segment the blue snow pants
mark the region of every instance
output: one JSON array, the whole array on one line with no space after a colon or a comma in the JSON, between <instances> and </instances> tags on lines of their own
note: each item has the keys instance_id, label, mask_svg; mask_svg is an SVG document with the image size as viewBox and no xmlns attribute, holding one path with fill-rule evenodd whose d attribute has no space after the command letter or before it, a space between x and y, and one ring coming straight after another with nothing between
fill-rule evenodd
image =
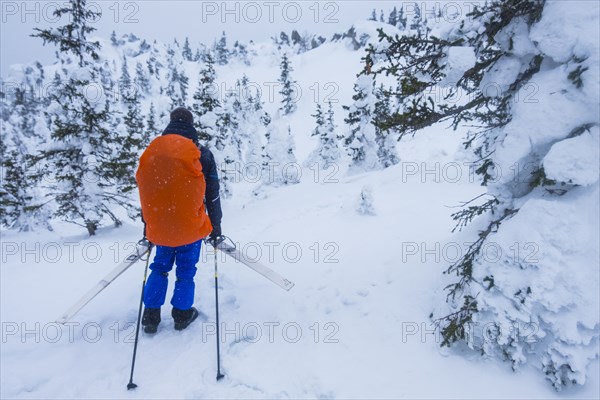
<instances>
[{"instance_id":1,"label":"blue snow pants","mask_svg":"<svg viewBox=\"0 0 600 400\"><path fill-rule=\"evenodd\" d=\"M187 245L176 247L156 246L156 252L154 260L150 266L151 272L146 284L144 292L144 304L146 308L159 308L163 305L165 301L168 282L168 274L172 269L175 262L176 264L176 278L175 287L171 301L171 305L176 308L182 310L187 310L192 307L194 300L194 294L195 288L194 277L197 270L196 265L199 260L202 240Z\"/></svg>"}]
</instances>

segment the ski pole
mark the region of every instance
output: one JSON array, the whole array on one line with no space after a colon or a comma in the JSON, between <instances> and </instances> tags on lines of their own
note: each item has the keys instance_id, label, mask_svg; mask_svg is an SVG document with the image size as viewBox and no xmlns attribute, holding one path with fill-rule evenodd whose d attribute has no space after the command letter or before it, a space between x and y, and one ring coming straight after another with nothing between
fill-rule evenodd
<instances>
[{"instance_id":1,"label":"ski pole","mask_svg":"<svg viewBox=\"0 0 600 400\"><path fill-rule=\"evenodd\" d=\"M218 278L217 255L217 240L216 239L213 244L214 246L215 274L215 293L216 315L216 334L217 356L217 373L216 380L218 381L224 377L220 370L220 345L219 322L219 312L218 289Z\"/></svg>"},{"instance_id":2,"label":"ski pole","mask_svg":"<svg viewBox=\"0 0 600 400\"><path fill-rule=\"evenodd\" d=\"M140 301L139 306L137 322L132 361L129 384L128 382L127 388L128 390L135 389L137 386L133 381L134 368L135 364L137 349L142 311L144 292L146 283L148 267L153 245L150 242L150 246L148 252L143 279Z\"/></svg>"}]
</instances>

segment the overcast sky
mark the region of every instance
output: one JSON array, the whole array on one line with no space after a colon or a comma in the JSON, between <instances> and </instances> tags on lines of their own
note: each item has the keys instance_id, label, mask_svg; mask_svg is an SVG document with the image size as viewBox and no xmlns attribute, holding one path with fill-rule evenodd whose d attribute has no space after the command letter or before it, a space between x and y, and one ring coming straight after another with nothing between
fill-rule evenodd
<instances>
[{"instance_id":1,"label":"overcast sky","mask_svg":"<svg viewBox=\"0 0 600 400\"><path fill-rule=\"evenodd\" d=\"M414 2L390 1L314 1L209 1L153 0L133 1L101 0L88 2L89 7L102 12L102 17L92 25L97 28L95 35L108 38L114 29L118 34L131 33L150 40L171 41L175 38L183 40L187 35L192 43L211 43L225 30L230 40L239 39L261 41L283 30L289 32L293 29L326 35L346 30L357 20L368 18L373 8L388 10L403 4L413 7ZM0 75L7 76L9 65L39 60L43 63L52 62L55 46L43 47L40 39L29 37L35 27L61 26L68 19L58 20L52 14L59 4L64 4L65 0L51 1L12 1L0 0L1 10L0 54L1 58ZM418 3L431 8L441 2Z\"/></svg>"}]
</instances>

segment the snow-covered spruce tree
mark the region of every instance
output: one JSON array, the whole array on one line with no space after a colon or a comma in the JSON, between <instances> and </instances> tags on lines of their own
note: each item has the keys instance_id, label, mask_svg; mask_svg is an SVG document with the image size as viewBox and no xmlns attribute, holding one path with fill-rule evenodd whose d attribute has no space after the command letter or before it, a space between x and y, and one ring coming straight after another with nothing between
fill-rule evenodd
<instances>
[{"instance_id":1,"label":"snow-covered spruce tree","mask_svg":"<svg viewBox=\"0 0 600 400\"><path fill-rule=\"evenodd\" d=\"M239 109L237 95L234 93L229 93L223 100L216 122L216 134L214 142L215 156L219 164L221 183L221 193L224 198L231 198L233 193L231 184L242 161L240 137L238 133L239 129L238 115L237 110Z\"/></svg>"},{"instance_id":2,"label":"snow-covered spruce tree","mask_svg":"<svg viewBox=\"0 0 600 400\"><path fill-rule=\"evenodd\" d=\"M134 191L137 187L135 179L135 173L138 162L139 154L139 150L143 148L144 142L148 141L141 110L140 98L137 89L133 89L123 94L123 101L127 109L126 113L123 119L124 129L117 129L112 133L117 136L116 140L119 145L117 148L117 153L112 162L111 170L114 174L113 178L122 184L119 185L120 195L126 196ZM137 209L131 208L128 210L133 213L131 217L137 217L136 213ZM119 196L115 192L114 196Z\"/></svg>"},{"instance_id":3,"label":"snow-covered spruce tree","mask_svg":"<svg viewBox=\"0 0 600 400\"><path fill-rule=\"evenodd\" d=\"M256 89L249 86L250 81L245 74L236 84L239 94L237 101L234 105L234 112L237 116L238 124L239 127L236 133L239 137L239 141L241 146L242 159L246 167L254 169L261 166L262 139L266 134L266 127L271 123L271 116L264 110L260 95Z\"/></svg>"},{"instance_id":4,"label":"snow-covered spruce tree","mask_svg":"<svg viewBox=\"0 0 600 400\"><path fill-rule=\"evenodd\" d=\"M372 188L368 186L364 186L361 190L361 192L358 197L356 208L357 214L363 215L372 216L376 214L373 202Z\"/></svg>"},{"instance_id":5,"label":"snow-covered spruce tree","mask_svg":"<svg viewBox=\"0 0 600 400\"><path fill-rule=\"evenodd\" d=\"M419 3L415 2L412 8L412 9L414 13L412 17L409 25L409 29L412 30L416 31L420 33L423 29L424 24L420 6Z\"/></svg>"},{"instance_id":6,"label":"snow-covered spruce tree","mask_svg":"<svg viewBox=\"0 0 600 400\"><path fill-rule=\"evenodd\" d=\"M322 133L325 129L325 118L323 114L322 107L320 103L317 103L315 114L311 115L311 116L315 118L315 120L316 126L311 135L312 136L316 136L320 138L322 134Z\"/></svg>"},{"instance_id":7,"label":"snow-covered spruce tree","mask_svg":"<svg viewBox=\"0 0 600 400\"><path fill-rule=\"evenodd\" d=\"M266 144L263 150L263 184L268 185L277 186L293 184L299 183L301 172L294 153L295 146L289 125L285 130L273 123L267 127Z\"/></svg>"},{"instance_id":8,"label":"snow-covered spruce tree","mask_svg":"<svg viewBox=\"0 0 600 400\"><path fill-rule=\"evenodd\" d=\"M249 66L250 64L249 53L246 45L237 41L234 44L231 54L232 57L237 59L243 63L245 65Z\"/></svg>"},{"instance_id":9,"label":"snow-covered spruce tree","mask_svg":"<svg viewBox=\"0 0 600 400\"><path fill-rule=\"evenodd\" d=\"M199 62L203 60L203 56L200 50L200 48L198 48L197 50L196 48L196 53L194 54L193 59L192 61L197 62Z\"/></svg>"},{"instance_id":10,"label":"snow-covered spruce tree","mask_svg":"<svg viewBox=\"0 0 600 400\"><path fill-rule=\"evenodd\" d=\"M291 126L288 126L287 131L286 142L286 147L287 151L284 157L281 158L282 166L283 166L281 174L283 184L287 185L292 184L296 184L300 182L301 174L301 170L297 162L295 154L295 144L293 135L291 130Z\"/></svg>"},{"instance_id":11,"label":"snow-covered spruce tree","mask_svg":"<svg viewBox=\"0 0 600 400\"><path fill-rule=\"evenodd\" d=\"M350 166L350 171L355 172L362 172L374 170L380 168L376 138L375 127L372 123L376 98L373 93L375 81L372 77L365 75L360 75L354 85L353 105L342 107L348 112L348 116L344 120L348 127L348 133L345 139L344 144L351 159Z\"/></svg>"},{"instance_id":12,"label":"snow-covered spruce tree","mask_svg":"<svg viewBox=\"0 0 600 400\"><path fill-rule=\"evenodd\" d=\"M167 85L165 93L171 100L171 109L182 106L185 106L187 101L187 92L189 84L189 80L185 72L178 43L175 41L172 48L171 45L167 51Z\"/></svg>"},{"instance_id":13,"label":"snow-covered spruce tree","mask_svg":"<svg viewBox=\"0 0 600 400\"><path fill-rule=\"evenodd\" d=\"M309 156L306 162L307 166L311 167L316 164L320 169L327 169L338 162L341 157L341 153L338 142L336 131L337 126L335 125L333 108L331 102L328 102L328 107L327 114L324 115L320 104L317 104L316 114L312 115L315 118L316 126L311 136L318 136L319 140L318 146Z\"/></svg>"},{"instance_id":14,"label":"snow-covered spruce tree","mask_svg":"<svg viewBox=\"0 0 600 400\"><path fill-rule=\"evenodd\" d=\"M376 74L389 73L398 77L402 107L379 125L411 134L439 122L448 121L455 127L467 123L472 127L464 146L473 151L474 168L488 192L466 203L464 208L453 215L460 230L472 221L474 241L445 272L456 280L446 287L448 308L432 315L439 325L446 346L460 340L481 353L511 361L514 370L527 361L539 366L557 390L567 385L585 383L588 363L598 357L599 330L598 287L598 163L600 82L599 71L600 57L596 36L589 33L597 30L599 10L597 3L574 6L569 2L532 0L489 1L469 14L461 23L440 30L444 36L429 35L392 37L380 31L380 46L369 48L366 62L384 58L371 69ZM430 95L430 89L446 81L448 76L459 76L449 96L461 95L461 102L435 101Z\"/></svg>"},{"instance_id":15,"label":"snow-covered spruce tree","mask_svg":"<svg viewBox=\"0 0 600 400\"><path fill-rule=\"evenodd\" d=\"M72 72L69 77L63 77L65 83L60 89L60 95L54 93L51 98L55 104L51 110L52 126L51 138L54 144L41 151L39 159L49 164L50 177L48 181L57 182L50 187L50 194L59 205L56 215L67 221L84 226L90 235L94 234L106 214L112 217L116 225L120 221L114 216L104 198L100 184L110 175L104 163L109 156L110 130L108 126L110 112L108 102L94 105L83 93L83 88L91 82L90 75L74 77Z\"/></svg>"},{"instance_id":16,"label":"snow-covered spruce tree","mask_svg":"<svg viewBox=\"0 0 600 400\"><path fill-rule=\"evenodd\" d=\"M9 141L7 136L7 132L16 129L7 123L3 123L3 130L0 134L0 149L2 158L0 162L2 183L0 186L0 224L4 227L26 231L32 230L38 220L34 213L36 211L33 196L28 189L31 188L31 181L28 174L28 165L22 152L18 150L23 144L19 142ZM11 139L18 139L18 137L11 132Z\"/></svg>"},{"instance_id":17,"label":"snow-covered spruce tree","mask_svg":"<svg viewBox=\"0 0 600 400\"><path fill-rule=\"evenodd\" d=\"M218 96L218 88L216 82L216 73L214 67L214 61L211 53L207 52L204 57L205 59L205 64L199 75L199 81L193 97L192 111L195 115L195 124L200 136L200 139L210 145L214 141L216 134L216 124L218 116L217 114L220 108L220 102Z\"/></svg>"},{"instance_id":18,"label":"snow-covered spruce tree","mask_svg":"<svg viewBox=\"0 0 600 400\"><path fill-rule=\"evenodd\" d=\"M328 103L328 107L326 115L325 126L331 140L335 139L335 143L336 141L335 147L339 147L337 145L337 140L339 139L339 135L336 134L337 125L335 123L333 107L332 103L329 99Z\"/></svg>"},{"instance_id":19,"label":"snow-covered spruce tree","mask_svg":"<svg viewBox=\"0 0 600 400\"><path fill-rule=\"evenodd\" d=\"M119 44L115 30L113 30L110 38L112 46L117 47L119 46Z\"/></svg>"},{"instance_id":20,"label":"snow-covered spruce tree","mask_svg":"<svg viewBox=\"0 0 600 400\"><path fill-rule=\"evenodd\" d=\"M6 121L2 121L2 130L0 139L1 161L0 210L0 225L21 231L32 231L38 226L52 231L49 221L51 212L47 207L47 201L43 196L38 187L42 174L30 154L36 150L36 146L45 141L47 134L46 122L43 117L42 110L46 108L44 100L36 97L34 89L30 81L26 89L19 88L15 90L14 99L4 99L1 106L11 109ZM43 78L43 70L40 65L38 70ZM34 70L28 67L28 75Z\"/></svg>"},{"instance_id":21,"label":"snow-covered spruce tree","mask_svg":"<svg viewBox=\"0 0 600 400\"><path fill-rule=\"evenodd\" d=\"M295 82L290 75L293 70L290 61L284 51L280 65L280 73L279 82L282 84L279 93L282 97L282 104L279 110L282 116L288 115L294 112L297 108L296 100L295 97L296 93L294 89Z\"/></svg>"},{"instance_id":22,"label":"snow-covered spruce tree","mask_svg":"<svg viewBox=\"0 0 600 400\"><path fill-rule=\"evenodd\" d=\"M398 13L398 20L397 27L401 30L405 30L407 26L407 18L404 11L404 5L401 5L400 10Z\"/></svg>"},{"instance_id":23,"label":"snow-covered spruce tree","mask_svg":"<svg viewBox=\"0 0 600 400\"><path fill-rule=\"evenodd\" d=\"M220 39L215 43L214 48L215 60L218 65L226 65L229 60L229 51L227 47L227 43L226 36L225 32L223 31Z\"/></svg>"},{"instance_id":24,"label":"snow-covered spruce tree","mask_svg":"<svg viewBox=\"0 0 600 400\"><path fill-rule=\"evenodd\" d=\"M134 83L138 91L140 98L143 98L151 93L151 84L148 76L143 66L140 62L137 62L136 65Z\"/></svg>"},{"instance_id":25,"label":"snow-covered spruce tree","mask_svg":"<svg viewBox=\"0 0 600 400\"><path fill-rule=\"evenodd\" d=\"M45 164L45 182L50 182L49 194L57 204L56 215L65 220L85 227L90 235L94 234L106 216L118 226L121 222L111 209L115 204L129 209L135 206L121 192L121 180L114 181L115 173L112 168L115 155L114 149L118 146L115 142L113 118L115 112L109 107L116 102L110 97L111 91L103 87L103 96L99 99L86 96L86 89L91 83L100 81L102 63L97 63L99 44L88 41L87 34L95 30L86 23L100 16L85 8L85 1L72 0L69 6L55 11L56 16L68 14L70 23L66 26L39 31L34 36L41 37L45 42L58 45L61 50L58 54L60 63L64 67L55 76L53 91L49 94L50 105L47 112L51 123L51 143L43 147L36 156L36 162ZM71 53L80 60L75 67L70 60Z\"/></svg>"},{"instance_id":26,"label":"snow-covered spruce tree","mask_svg":"<svg viewBox=\"0 0 600 400\"><path fill-rule=\"evenodd\" d=\"M304 53L308 51L312 48L311 43L314 36L309 34L305 32L301 35L297 30L293 30L291 36L292 43L294 47L296 54Z\"/></svg>"},{"instance_id":27,"label":"snow-covered spruce tree","mask_svg":"<svg viewBox=\"0 0 600 400\"><path fill-rule=\"evenodd\" d=\"M375 127L375 134L377 146L377 153L381 167L386 168L392 166L398 163L399 159L397 151L397 140L393 130L387 129L382 129L377 123L377 121L385 119L392 112L390 102L390 97L386 92L382 83L375 93L377 100L374 107L373 118L373 123Z\"/></svg>"},{"instance_id":28,"label":"snow-covered spruce tree","mask_svg":"<svg viewBox=\"0 0 600 400\"><path fill-rule=\"evenodd\" d=\"M123 62L121 65L121 71L120 76L118 81L122 91L126 92L131 90L132 82L131 76L129 72L129 69L127 59L128 58L125 54L123 57Z\"/></svg>"},{"instance_id":29,"label":"snow-covered spruce tree","mask_svg":"<svg viewBox=\"0 0 600 400\"><path fill-rule=\"evenodd\" d=\"M193 61L193 56L191 48L189 43L189 39L190 38L186 37L182 51L182 56L184 60L189 61Z\"/></svg>"},{"instance_id":30,"label":"snow-covered spruce tree","mask_svg":"<svg viewBox=\"0 0 600 400\"><path fill-rule=\"evenodd\" d=\"M376 9L372 9L372 12L370 17L369 18L370 21L377 21L377 18Z\"/></svg>"},{"instance_id":31,"label":"snow-covered spruce tree","mask_svg":"<svg viewBox=\"0 0 600 400\"><path fill-rule=\"evenodd\" d=\"M155 40L150 50L150 54L146 63L147 68L149 74L151 78L159 79L161 78L160 73L164 65L160 61L160 52L157 41Z\"/></svg>"},{"instance_id":32,"label":"snow-covered spruce tree","mask_svg":"<svg viewBox=\"0 0 600 400\"><path fill-rule=\"evenodd\" d=\"M79 59L79 66L82 67L87 63L86 59L90 58L94 61L98 60L99 56L97 52L100 48L99 42L95 41L89 41L87 38L88 34L97 30L89 24L100 18L101 13L87 8L87 0L71 0L67 3L62 3L62 7L54 10L53 15L62 21L63 16L68 16L69 24L55 28L44 29L34 28L35 34L30 36L42 38L44 46L48 43L53 44L58 46L60 52L66 52L71 53Z\"/></svg>"},{"instance_id":33,"label":"snow-covered spruce tree","mask_svg":"<svg viewBox=\"0 0 600 400\"><path fill-rule=\"evenodd\" d=\"M397 26L398 22L398 12L396 7L394 7L390 13L390 14L388 18L388 24L389 24L393 26Z\"/></svg>"},{"instance_id":34,"label":"snow-covered spruce tree","mask_svg":"<svg viewBox=\"0 0 600 400\"><path fill-rule=\"evenodd\" d=\"M156 110L153 102L151 102L147 117L147 120L145 124L145 128L143 131L141 146L141 148L146 148L154 137L159 133L156 121Z\"/></svg>"}]
</instances>

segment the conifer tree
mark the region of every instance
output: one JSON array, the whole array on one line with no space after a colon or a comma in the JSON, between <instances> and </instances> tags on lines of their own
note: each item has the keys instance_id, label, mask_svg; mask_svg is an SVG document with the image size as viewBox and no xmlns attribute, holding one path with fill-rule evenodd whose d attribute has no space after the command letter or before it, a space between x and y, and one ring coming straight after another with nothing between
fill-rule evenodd
<instances>
[{"instance_id":1,"label":"conifer tree","mask_svg":"<svg viewBox=\"0 0 600 400\"><path fill-rule=\"evenodd\" d=\"M377 146L378 148L377 153L381 166L384 168L397 164L399 160L396 147L397 141L391 130L382 129L376 121L385 120L392 112L390 104L390 97L386 92L382 84L376 91L375 95L377 99L374 109L373 122L375 126L375 133Z\"/></svg>"},{"instance_id":2,"label":"conifer tree","mask_svg":"<svg viewBox=\"0 0 600 400\"><path fill-rule=\"evenodd\" d=\"M294 96L296 94L293 87L297 83L291 78L290 74L293 70L290 61L285 53L283 53L280 68L281 71L279 81L281 84L281 88L279 92L282 97L282 104L279 110L283 116L293 113L297 108Z\"/></svg>"},{"instance_id":3,"label":"conifer tree","mask_svg":"<svg viewBox=\"0 0 600 400\"><path fill-rule=\"evenodd\" d=\"M373 8L372 13L369 19L371 21L377 21L376 9L374 9Z\"/></svg>"},{"instance_id":4,"label":"conifer tree","mask_svg":"<svg viewBox=\"0 0 600 400\"><path fill-rule=\"evenodd\" d=\"M325 119L323 114L322 107L320 103L318 103L316 109L315 114L311 115L315 118L316 126L311 135L312 136L314 136L321 137L323 130L324 132Z\"/></svg>"},{"instance_id":5,"label":"conifer tree","mask_svg":"<svg viewBox=\"0 0 600 400\"><path fill-rule=\"evenodd\" d=\"M237 40L234 44L232 54L230 54L234 57L235 57L241 61L246 65L250 65L249 54L247 47L247 46L243 44L238 41Z\"/></svg>"},{"instance_id":6,"label":"conifer tree","mask_svg":"<svg viewBox=\"0 0 600 400\"><path fill-rule=\"evenodd\" d=\"M147 61L147 67L150 77L154 76L158 79L160 76L160 72L163 66L160 61L160 51L157 46L158 46L157 41L155 40L150 51L150 54Z\"/></svg>"},{"instance_id":7,"label":"conifer tree","mask_svg":"<svg viewBox=\"0 0 600 400\"><path fill-rule=\"evenodd\" d=\"M211 53L207 52L205 56L205 64L199 75L199 82L193 97L192 111L195 116L195 124L200 136L200 139L207 143L212 143L216 136L218 112L220 108L220 104L216 83L216 73L214 67L214 61Z\"/></svg>"},{"instance_id":8,"label":"conifer tree","mask_svg":"<svg viewBox=\"0 0 600 400\"><path fill-rule=\"evenodd\" d=\"M369 186L364 186L361 190L357 203L357 209L358 214L370 216L375 215L375 210L373 205L373 201L372 190Z\"/></svg>"},{"instance_id":9,"label":"conifer tree","mask_svg":"<svg viewBox=\"0 0 600 400\"><path fill-rule=\"evenodd\" d=\"M43 174L43 169L40 165L36 165L30 154L37 149L28 148L28 143L38 143L43 142L44 138L40 132L46 129L45 122L39 117L45 107L44 102L37 99L30 81L28 90L20 88L15 89L14 99L5 99L2 103L2 107L10 108L6 121L2 120L2 132L0 132L0 169L2 185L0 185L0 222L3 226L21 231L30 231L38 227L42 227L52 231L49 221L51 211L47 209L47 200L43 198L38 187Z\"/></svg>"},{"instance_id":10,"label":"conifer tree","mask_svg":"<svg viewBox=\"0 0 600 400\"><path fill-rule=\"evenodd\" d=\"M53 15L62 21L63 16L68 16L68 24L57 28L48 28L46 29L34 28L37 33L30 36L42 38L44 46L48 43L53 44L58 46L60 52L65 52L74 54L79 60L79 66L82 67L86 64L85 59L89 57L94 61L100 59L97 52L100 48L99 41L92 42L88 41L87 36L96 30L89 23L99 19L102 13L87 8L87 0L71 0L67 3L62 3L63 6L54 10Z\"/></svg>"},{"instance_id":11,"label":"conifer tree","mask_svg":"<svg viewBox=\"0 0 600 400\"><path fill-rule=\"evenodd\" d=\"M249 86L250 80L245 74L236 84L239 94L238 100L235 104L234 112L238 115L239 126L238 130L238 134L242 148L242 158L246 165L252 164L254 166L260 165L261 159L262 137L265 137L266 131L266 127L271 123L271 116L263 109L263 105L258 92Z\"/></svg>"},{"instance_id":12,"label":"conifer tree","mask_svg":"<svg viewBox=\"0 0 600 400\"><path fill-rule=\"evenodd\" d=\"M146 139L145 134L145 130L141 108L140 99L137 90L131 90L125 94L124 100L127 110L123 119L125 130L116 130L112 132L115 137L115 142L118 143L116 155L112 160L110 170L112 174L111 178L117 183L118 191L112 190L114 188L109 188L115 202L121 202L122 207L126 208L132 218L134 218L138 215L139 211L137 207L133 207L128 200L128 195L134 192L137 187L135 179L135 172L138 162L138 155Z\"/></svg>"},{"instance_id":13,"label":"conifer tree","mask_svg":"<svg viewBox=\"0 0 600 400\"><path fill-rule=\"evenodd\" d=\"M398 12L396 7L394 7L392 11L390 13L388 20L388 24L392 25L393 26L397 26L398 22Z\"/></svg>"},{"instance_id":14,"label":"conifer tree","mask_svg":"<svg viewBox=\"0 0 600 400\"><path fill-rule=\"evenodd\" d=\"M414 3L413 10L414 8L414 14L410 23L409 29L414 30L420 33L423 27L423 22L420 7L418 3Z\"/></svg>"},{"instance_id":15,"label":"conifer tree","mask_svg":"<svg viewBox=\"0 0 600 400\"><path fill-rule=\"evenodd\" d=\"M377 148L375 131L375 127L372 123L374 112L374 108L375 98L373 94L374 82L372 78L363 75L359 77L354 86L354 94L351 98L355 101L352 105L342 107L348 112L348 116L344 120L350 129L345 139L344 143L351 159L350 167L352 171L368 171L380 168L377 153Z\"/></svg>"},{"instance_id":16,"label":"conifer tree","mask_svg":"<svg viewBox=\"0 0 600 400\"><path fill-rule=\"evenodd\" d=\"M566 194L577 192L576 175L562 182L546 170L548 158L552 159L552 149L569 146L586 135L598 134L598 117L597 112L585 122L578 117L571 119L568 112L555 115L556 107L536 102L535 108L516 101L520 91L530 82L541 78L549 87L541 88L541 92L564 105L576 98L587 98L580 85L585 85L585 68L593 66L574 52L564 51L558 60L554 50L536 28L550 24L569 7L561 3L536 0L491 1L476 8L440 38L422 29L420 34L391 36L380 30L378 45L368 48L366 60L382 60L363 74L395 76L398 84L397 93L389 93L400 100L399 107L377 123L380 128L396 130L401 135L416 134L424 128L443 122L455 129L466 124L472 129L464 141L465 149L472 150L475 172L488 192L465 203L462 209L453 214L457 231L478 220L471 233L475 239L446 270L449 280L446 290L448 306L432 318L441 331L443 347L462 342L479 353L494 356L510 361L514 370L531 357L558 391L565 386L584 382L586 363L597 356L587 345L598 342L598 331L580 328L588 303L577 296L566 295L558 287L538 282L554 282L560 276L553 267L557 265L568 265L569 256L556 251L561 240L547 230L556 217L545 215L550 210L571 209L573 198ZM445 61L450 49L457 46L473 49L473 65L461 74L450 95L461 91L466 101L458 103L432 98L430 90L441 83L452 68ZM540 238L537 244L543 253L554 252L552 260L539 259L537 263L529 262L520 254L500 255L500 263L490 261L485 249L494 240L500 254L519 228ZM559 125L551 137L528 121L532 110ZM505 79L501 90L491 95L483 90L486 82L493 82L499 75ZM507 80L504 74L507 63L517 63L520 69ZM540 331L524 335L523 323L543 326ZM587 287L573 283L568 292L585 292ZM498 176L498 169L510 167L516 170L502 176ZM577 197L598 201L586 192L578 191ZM583 212L576 217L562 216L584 222L587 214ZM561 166L569 157L569 151L561 154ZM569 275L569 285L577 280L577 272ZM595 315L588 323L590 327L599 325ZM475 326L489 326L490 330L476 330ZM526 224L534 219L540 227ZM587 75L589 81L598 82L595 77ZM579 38L565 43L575 43Z\"/></svg>"},{"instance_id":17,"label":"conifer tree","mask_svg":"<svg viewBox=\"0 0 600 400\"><path fill-rule=\"evenodd\" d=\"M216 42L214 47L215 57L215 61L220 65L225 65L228 63L229 55L229 51L227 47L227 43L226 36L224 30L220 39Z\"/></svg>"},{"instance_id":18,"label":"conifer tree","mask_svg":"<svg viewBox=\"0 0 600 400\"><path fill-rule=\"evenodd\" d=\"M402 4L399 12L398 15L398 23L397 27L402 30L405 30L407 26L407 18L405 15L404 11L404 7Z\"/></svg>"},{"instance_id":19,"label":"conifer tree","mask_svg":"<svg viewBox=\"0 0 600 400\"><path fill-rule=\"evenodd\" d=\"M134 80L135 85L141 97L146 97L144 96L151 93L151 84L149 79L141 63L137 61L136 66L136 72Z\"/></svg>"},{"instance_id":20,"label":"conifer tree","mask_svg":"<svg viewBox=\"0 0 600 400\"><path fill-rule=\"evenodd\" d=\"M123 60L123 62L121 70L121 74L119 80L119 86L120 92L125 93L130 92L132 89L132 82L128 69L127 61L127 57L125 56Z\"/></svg>"},{"instance_id":21,"label":"conifer tree","mask_svg":"<svg viewBox=\"0 0 600 400\"><path fill-rule=\"evenodd\" d=\"M185 105L187 101L187 92L189 84L189 80L184 70L181 59L179 56L179 46L176 40L174 43L174 47L169 47L167 51L167 86L165 93L171 100L171 109Z\"/></svg>"},{"instance_id":22,"label":"conifer tree","mask_svg":"<svg viewBox=\"0 0 600 400\"><path fill-rule=\"evenodd\" d=\"M95 63L100 58L96 52L100 48L99 44L88 42L86 35L95 30L86 23L99 15L85 9L85 1L73 0L68 5L56 11L54 15L61 16L68 14L69 23L64 26L43 30L37 29L36 37L41 37L45 43L55 44L60 48L59 61L64 65L68 65L64 61L70 52L79 58L79 66L84 67L74 72L65 68L55 75L55 90L50 95L50 101L55 104L50 113L52 144L42 149L36 157L36 161L42 161L47 165L46 174L52 174L50 192L57 205L56 215L65 220L85 227L90 235L94 234L106 216L118 226L122 221L111 211L111 206L117 204L128 208L132 203L115 195L123 181L110 181L116 175L113 169L115 153L114 128L111 119L116 114L110 107L115 101L109 97L111 92L104 89L105 98L99 100L87 97L85 89L90 83L100 77L102 64ZM110 192L107 187L116 188L115 192Z\"/></svg>"},{"instance_id":23,"label":"conifer tree","mask_svg":"<svg viewBox=\"0 0 600 400\"><path fill-rule=\"evenodd\" d=\"M185 61L193 61L193 56L192 51L190 46L188 37L186 37L182 51L182 55Z\"/></svg>"},{"instance_id":24,"label":"conifer tree","mask_svg":"<svg viewBox=\"0 0 600 400\"><path fill-rule=\"evenodd\" d=\"M334 122L334 114L331 102L328 102L328 109L326 114L323 113L321 105L317 103L317 109L314 115L316 126L311 136L318 136L319 140L318 146L309 156L306 164L310 167L316 164L321 169L328 169L331 165L336 163L340 158L341 154L339 149L338 140L336 133L336 126Z\"/></svg>"},{"instance_id":25,"label":"conifer tree","mask_svg":"<svg viewBox=\"0 0 600 400\"><path fill-rule=\"evenodd\" d=\"M119 45L116 34L117 33L113 30L111 34L111 39L110 37L111 43L112 45L116 47Z\"/></svg>"},{"instance_id":26,"label":"conifer tree","mask_svg":"<svg viewBox=\"0 0 600 400\"><path fill-rule=\"evenodd\" d=\"M263 183L267 185L278 186L298 183L300 178L300 171L294 154L295 146L291 130L289 126L284 130L274 124L270 124L267 129L266 140L266 144L263 150Z\"/></svg>"},{"instance_id":27,"label":"conifer tree","mask_svg":"<svg viewBox=\"0 0 600 400\"><path fill-rule=\"evenodd\" d=\"M156 121L156 110L153 102L151 102L148 114L147 121L145 125L144 133L142 137L142 141L141 146L142 148L146 148L151 141L153 137L157 136L158 132Z\"/></svg>"}]
</instances>

